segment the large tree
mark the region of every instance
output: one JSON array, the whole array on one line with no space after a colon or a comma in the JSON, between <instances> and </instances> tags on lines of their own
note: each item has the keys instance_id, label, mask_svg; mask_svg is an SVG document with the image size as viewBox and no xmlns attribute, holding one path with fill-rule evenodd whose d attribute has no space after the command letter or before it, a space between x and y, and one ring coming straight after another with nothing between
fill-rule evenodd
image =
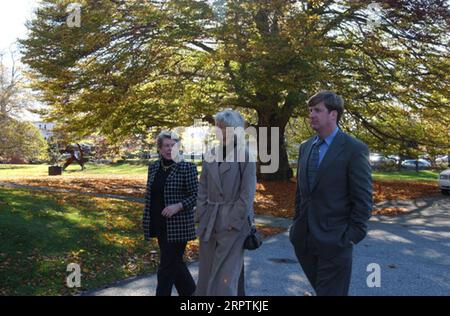
<instances>
[{"instance_id":1,"label":"large tree","mask_svg":"<svg viewBox=\"0 0 450 316\"><path fill-rule=\"evenodd\" d=\"M30 36L22 41L24 60L30 67L35 88L42 90L42 99L52 106L50 116L68 128L85 135L98 131L114 139L137 133L146 133L151 126L174 126L191 123L194 117L209 117L219 108L232 106L242 110L254 126L279 128L280 167L277 173L261 175L266 178L284 179L293 175L288 163L285 139L286 126L294 118L307 116L306 99L320 89L331 89L340 93L347 102L347 113L342 123L344 129L379 143L386 142L402 143L411 141L435 148L448 148L448 129L450 125L449 90L448 6L445 0L390 1L250 0L217 1L185 0L147 1L104 0L82 1L81 28L69 28L66 23L67 15L65 10L70 1L45 0L28 26Z\"/></svg>"}]
</instances>

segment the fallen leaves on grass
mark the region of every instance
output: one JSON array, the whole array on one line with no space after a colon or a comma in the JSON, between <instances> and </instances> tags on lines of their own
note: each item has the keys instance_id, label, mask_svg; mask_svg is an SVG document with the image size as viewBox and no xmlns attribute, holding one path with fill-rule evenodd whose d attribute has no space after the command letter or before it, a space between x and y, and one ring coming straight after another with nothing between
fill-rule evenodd
<instances>
[{"instance_id":1,"label":"fallen leaves on grass","mask_svg":"<svg viewBox=\"0 0 450 316\"><path fill-rule=\"evenodd\" d=\"M137 179L133 178L116 176L106 177L101 177L93 176L91 177L49 177L35 178L11 179L2 180L2 182L39 187L44 187L82 192L87 193L91 193L110 194L143 198L145 193L146 183L146 179Z\"/></svg>"},{"instance_id":2,"label":"fallen leaves on grass","mask_svg":"<svg viewBox=\"0 0 450 316\"><path fill-rule=\"evenodd\" d=\"M372 214L375 215L395 216L400 215L404 215L408 213L408 211L406 208L398 207L387 207L383 208L377 208L373 209Z\"/></svg>"},{"instance_id":3,"label":"fallen leaves on grass","mask_svg":"<svg viewBox=\"0 0 450 316\"><path fill-rule=\"evenodd\" d=\"M294 214L295 201L296 181L292 180L290 181L266 181L257 184L257 190L255 200L255 213L262 215L270 215L280 217L292 218ZM391 200L409 200L439 195L438 185L432 182L400 181L374 181L373 188L373 198L375 203ZM392 215L390 216L405 214L407 211L401 208L396 207L390 208L374 209L373 214L382 215Z\"/></svg>"},{"instance_id":4,"label":"fallen leaves on grass","mask_svg":"<svg viewBox=\"0 0 450 316\"><path fill-rule=\"evenodd\" d=\"M121 246L134 247L136 246L137 242L136 240L129 237L118 234L112 233L106 232L108 233L101 233L102 237L110 243L113 244L117 244Z\"/></svg>"},{"instance_id":5,"label":"fallen leaves on grass","mask_svg":"<svg viewBox=\"0 0 450 316\"><path fill-rule=\"evenodd\" d=\"M198 239L190 241L189 241L187 245L185 250L184 259L188 262L192 262L198 259L199 253L199 243Z\"/></svg>"},{"instance_id":6,"label":"fallen leaves on grass","mask_svg":"<svg viewBox=\"0 0 450 316\"><path fill-rule=\"evenodd\" d=\"M256 214L291 218L294 214L293 212L295 199L296 183L291 181L262 181L257 184L254 206Z\"/></svg>"},{"instance_id":7,"label":"fallen leaves on grass","mask_svg":"<svg viewBox=\"0 0 450 316\"><path fill-rule=\"evenodd\" d=\"M51 178L52 177L38 178L28 178L11 180L11 182L19 184L35 186L43 186L89 193L111 194L141 198L145 195L146 179L137 179L123 176L99 177L95 177ZM257 184L254 206L256 214L290 218L294 217L294 209L296 186L295 178L287 181L262 181ZM373 199L375 203L390 200L408 200L438 195L439 191L436 183L431 182L401 181L374 181L373 187L374 191ZM402 210L382 209L376 209L373 214L388 214L392 215L403 214ZM58 200L58 204L62 205L68 201L63 198Z\"/></svg>"},{"instance_id":8,"label":"fallen leaves on grass","mask_svg":"<svg viewBox=\"0 0 450 316\"><path fill-rule=\"evenodd\" d=\"M421 182L411 181L374 181L373 188L374 186L374 199L375 203L391 200L409 200L426 197L435 196L440 194L437 183L433 182L425 181Z\"/></svg>"},{"instance_id":9,"label":"fallen leaves on grass","mask_svg":"<svg viewBox=\"0 0 450 316\"><path fill-rule=\"evenodd\" d=\"M257 230L262 234L264 238L286 231L286 228L280 227L272 227L261 225L255 225L257 226Z\"/></svg>"}]
</instances>

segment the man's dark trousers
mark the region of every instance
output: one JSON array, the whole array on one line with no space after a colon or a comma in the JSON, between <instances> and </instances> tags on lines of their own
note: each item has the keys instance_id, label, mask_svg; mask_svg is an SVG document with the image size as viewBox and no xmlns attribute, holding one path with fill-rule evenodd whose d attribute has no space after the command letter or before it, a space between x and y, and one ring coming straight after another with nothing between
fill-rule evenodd
<instances>
[{"instance_id":1,"label":"man's dark trousers","mask_svg":"<svg viewBox=\"0 0 450 316\"><path fill-rule=\"evenodd\" d=\"M325 258L320 256L310 234L308 235L307 242L307 250L305 253L297 255L301 266L314 290L318 296L348 296L352 267L352 245L337 255L331 258Z\"/></svg>"}]
</instances>

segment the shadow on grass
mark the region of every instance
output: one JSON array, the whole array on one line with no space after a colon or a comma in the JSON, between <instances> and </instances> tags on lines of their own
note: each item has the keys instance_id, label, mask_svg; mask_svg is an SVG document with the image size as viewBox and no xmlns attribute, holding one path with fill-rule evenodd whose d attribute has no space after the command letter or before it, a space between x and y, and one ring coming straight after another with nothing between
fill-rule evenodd
<instances>
[{"instance_id":1,"label":"shadow on grass","mask_svg":"<svg viewBox=\"0 0 450 316\"><path fill-rule=\"evenodd\" d=\"M85 290L103 286L115 281L139 274L154 272L158 258L151 257L150 250L158 248L155 243L149 244L143 240L141 226L142 207L138 204L113 200L93 198L71 194L53 194L0 188L0 261L0 295L70 295ZM70 274L66 270L68 263L80 263L82 276L81 282L82 287L78 289L70 289L66 287L66 277Z\"/></svg>"}]
</instances>

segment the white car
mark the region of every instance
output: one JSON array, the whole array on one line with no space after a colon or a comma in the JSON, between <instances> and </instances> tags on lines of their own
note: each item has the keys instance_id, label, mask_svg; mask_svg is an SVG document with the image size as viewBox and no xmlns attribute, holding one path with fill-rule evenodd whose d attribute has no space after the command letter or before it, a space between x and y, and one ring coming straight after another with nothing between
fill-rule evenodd
<instances>
[{"instance_id":1,"label":"white car","mask_svg":"<svg viewBox=\"0 0 450 316\"><path fill-rule=\"evenodd\" d=\"M402 167L409 169L415 169L416 167L416 162L418 165L418 169L426 169L431 167L431 163L423 159L419 159L415 160L406 160L401 163Z\"/></svg>"},{"instance_id":2,"label":"white car","mask_svg":"<svg viewBox=\"0 0 450 316\"><path fill-rule=\"evenodd\" d=\"M370 163L372 167L376 168L384 166L388 166L393 165L395 166L396 162L395 159L387 157L377 153L371 153L369 159L370 159Z\"/></svg>"},{"instance_id":3,"label":"white car","mask_svg":"<svg viewBox=\"0 0 450 316\"><path fill-rule=\"evenodd\" d=\"M442 193L446 195L449 195L450 193L450 169L448 169L440 173L438 181L439 187L440 188Z\"/></svg>"},{"instance_id":4,"label":"white car","mask_svg":"<svg viewBox=\"0 0 450 316\"><path fill-rule=\"evenodd\" d=\"M449 161L448 159L450 155L446 155L444 156L439 156L436 160L436 164L439 165L449 165Z\"/></svg>"}]
</instances>

